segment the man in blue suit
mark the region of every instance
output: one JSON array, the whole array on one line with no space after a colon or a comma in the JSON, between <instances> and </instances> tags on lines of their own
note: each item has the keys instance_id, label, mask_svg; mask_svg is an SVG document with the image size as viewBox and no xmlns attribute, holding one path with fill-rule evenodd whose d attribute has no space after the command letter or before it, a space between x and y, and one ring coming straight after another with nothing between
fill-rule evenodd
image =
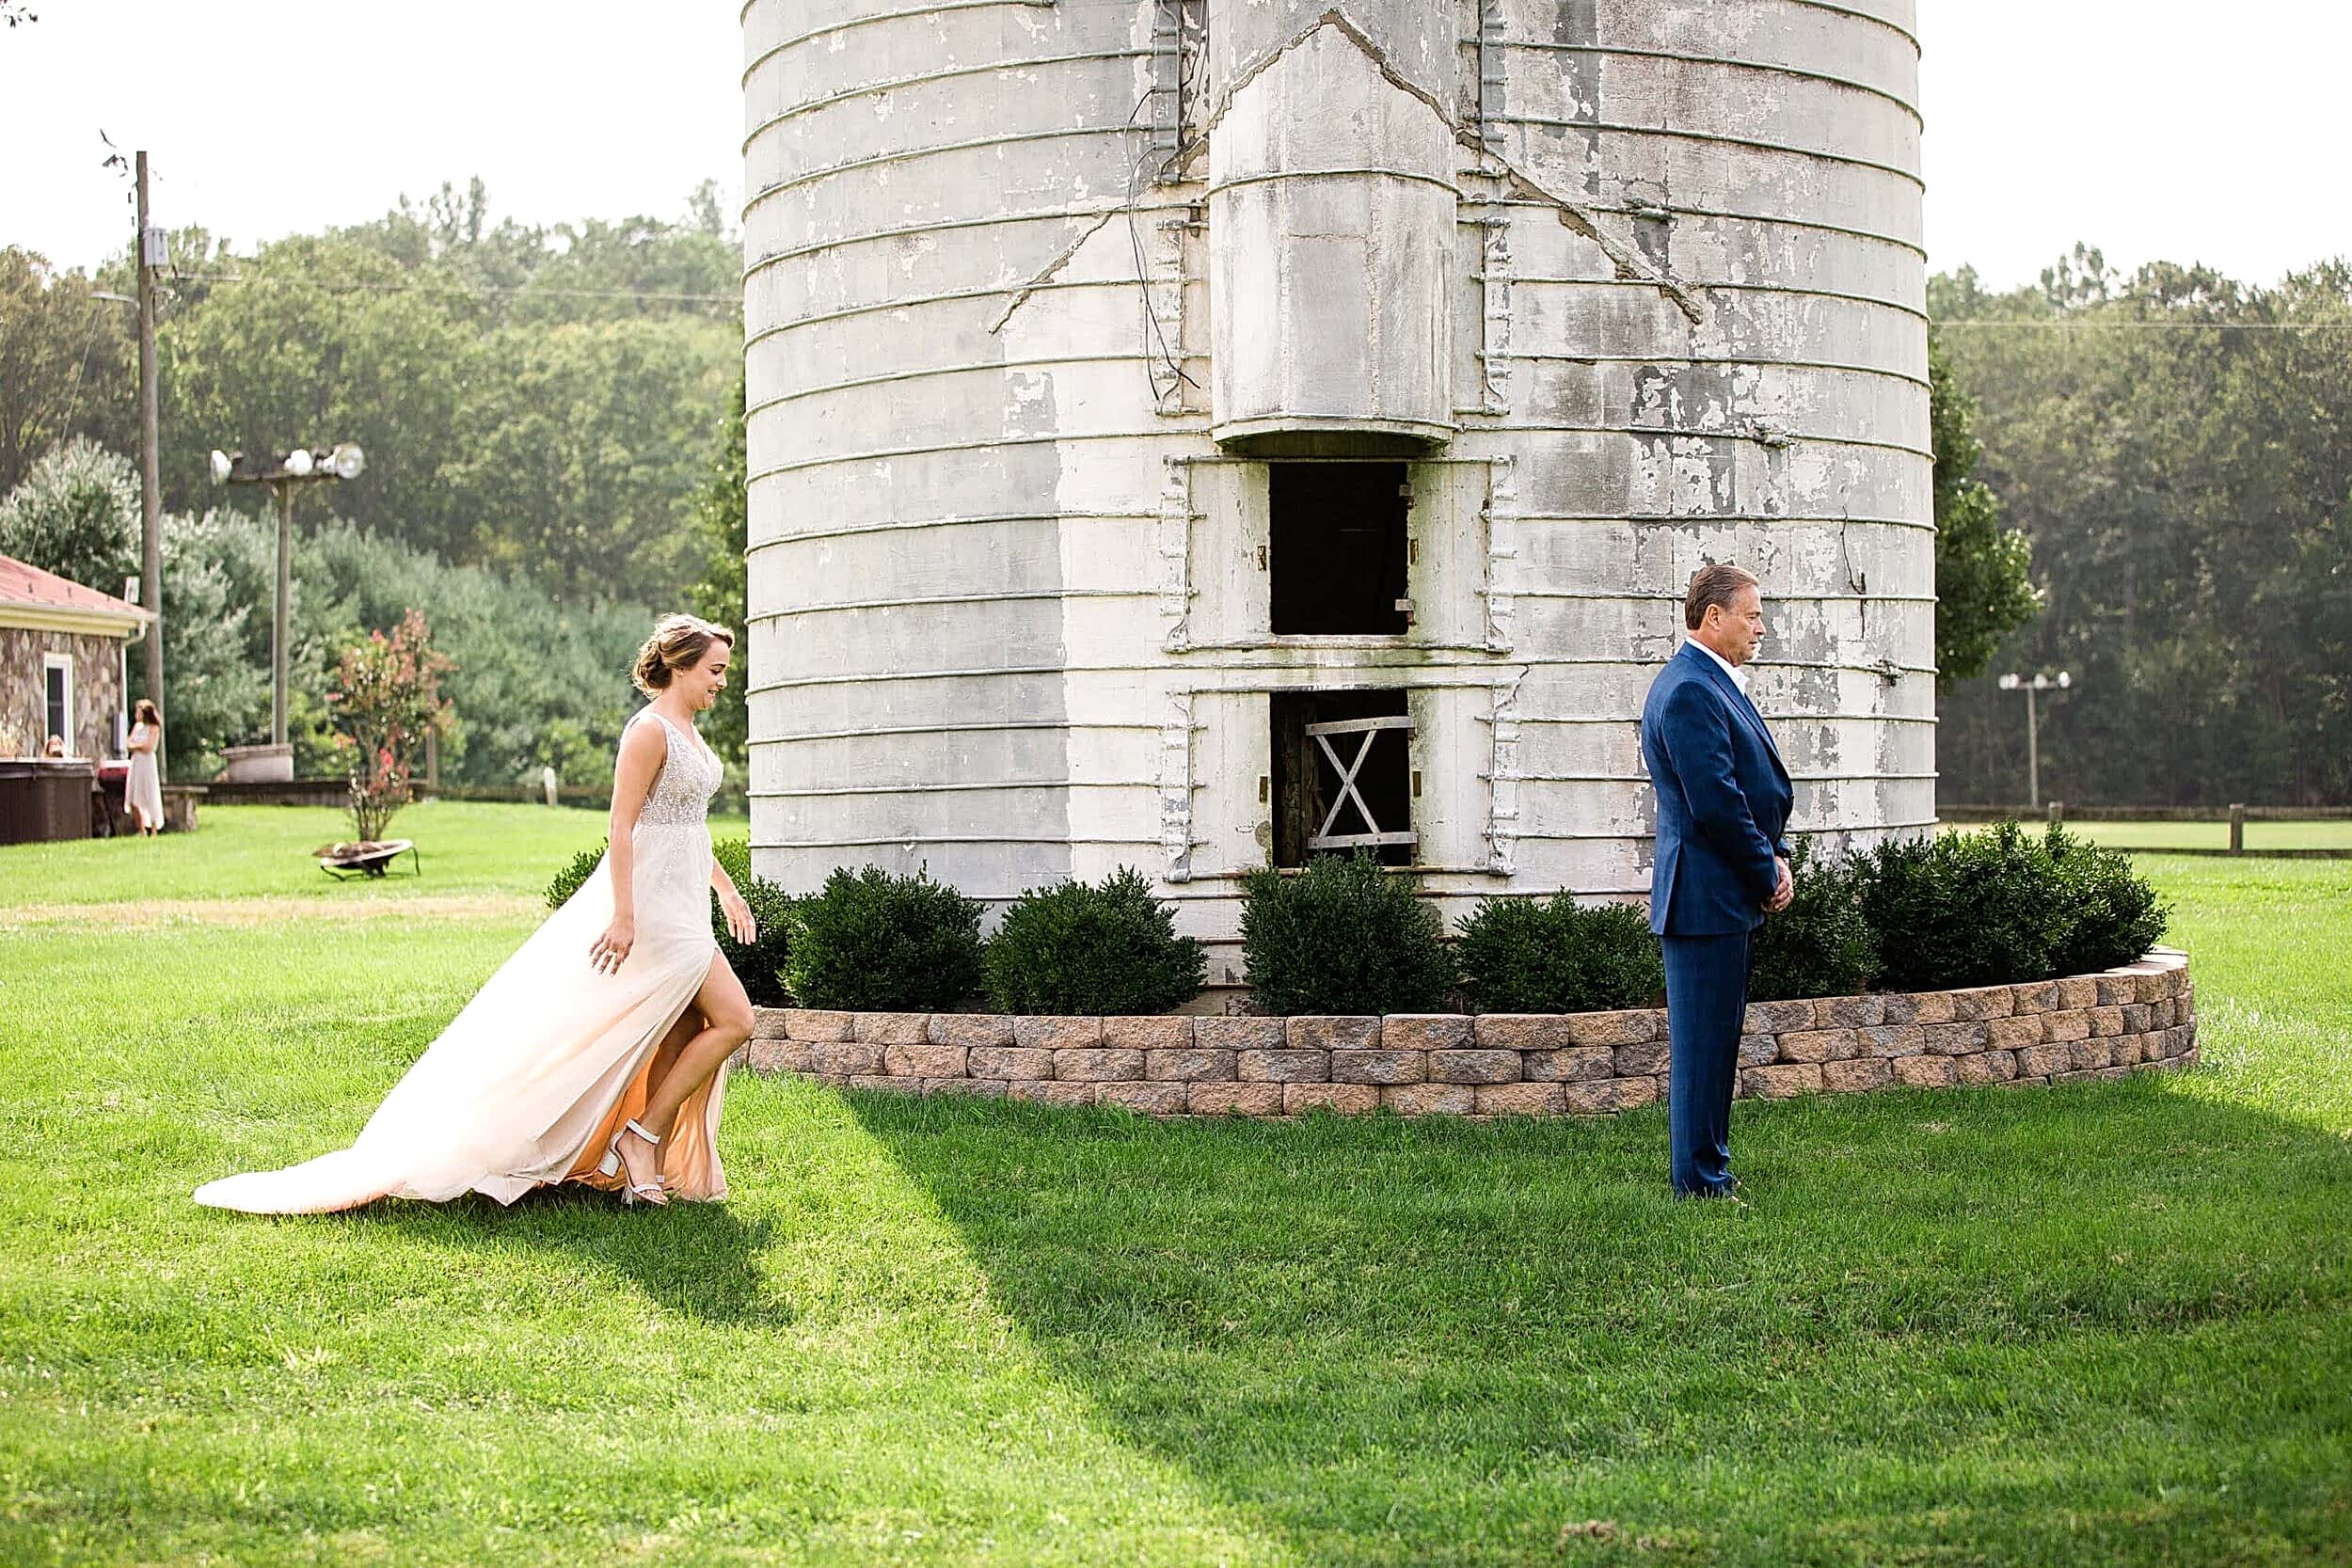
<instances>
[{"instance_id":1,"label":"man in blue suit","mask_svg":"<svg viewBox=\"0 0 2352 1568\"><path fill-rule=\"evenodd\" d=\"M1661 938L1669 1012L1671 1179L1677 1196L1729 1197L1738 1184L1728 1170L1728 1122L1750 971L1752 935L1766 914L1786 909L1794 895L1785 832L1794 800L1790 780L1762 717L1747 694L1744 667L1766 630L1756 578L1736 565L1709 564L1692 577L1683 611L1690 637L1653 682L1645 705L1641 732L1645 761L1657 796L1657 836L1650 909L1650 927Z\"/></svg>"}]
</instances>

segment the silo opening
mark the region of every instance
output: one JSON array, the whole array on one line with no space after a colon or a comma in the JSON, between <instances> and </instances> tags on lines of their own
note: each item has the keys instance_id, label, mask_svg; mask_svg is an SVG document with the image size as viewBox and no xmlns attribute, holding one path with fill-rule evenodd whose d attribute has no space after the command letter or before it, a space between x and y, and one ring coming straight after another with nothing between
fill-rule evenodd
<instances>
[{"instance_id":1,"label":"silo opening","mask_svg":"<svg viewBox=\"0 0 2352 1568\"><path fill-rule=\"evenodd\" d=\"M1271 631L1278 635L1401 635L1411 621L1407 595L1409 475L1404 463L1279 463L1269 465L1269 494Z\"/></svg>"},{"instance_id":2,"label":"silo opening","mask_svg":"<svg viewBox=\"0 0 2352 1568\"><path fill-rule=\"evenodd\" d=\"M1403 689L1277 692L1270 696L1272 754L1273 864L1302 867L1311 855L1370 849L1384 864L1411 864L1417 836L1412 825L1412 799L1416 792L1406 694Z\"/></svg>"}]
</instances>

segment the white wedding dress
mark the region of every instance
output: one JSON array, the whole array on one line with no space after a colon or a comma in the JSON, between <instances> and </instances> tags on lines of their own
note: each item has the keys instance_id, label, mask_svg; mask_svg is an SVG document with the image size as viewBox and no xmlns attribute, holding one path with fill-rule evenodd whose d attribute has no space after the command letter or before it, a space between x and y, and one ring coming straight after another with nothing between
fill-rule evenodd
<instances>
[{"instance_id":1,"label":"white wedding dress","mask_svg":"<svg viewBox=\"0 0 2352 1568\"><path fill-rule=\"evenodd\" d=\"M534 1187L569 1180L617 1190L622 1179L595 1173L612 1132L644 1106L653 1054L705 982L716 948L710 920L712 852L706 810L721 781L721 765L705 745L647 708L631 720L663 724L667 753L631 833L636 942L616 974L596 970L589 952L613 914L609 865L604 862L487 982L389 1093L351 1147L282 1170L242 1174L209 1182L193 1195L200 1204L252 1212L308 1213L344 1210L392 1196L443 1202L471 1189L508 1204ZM716 1143L726 1069L687 1101L660 1151L661 1175L675 1198L715 1200L726 1196Z\"/></svg>"}]
</instances>

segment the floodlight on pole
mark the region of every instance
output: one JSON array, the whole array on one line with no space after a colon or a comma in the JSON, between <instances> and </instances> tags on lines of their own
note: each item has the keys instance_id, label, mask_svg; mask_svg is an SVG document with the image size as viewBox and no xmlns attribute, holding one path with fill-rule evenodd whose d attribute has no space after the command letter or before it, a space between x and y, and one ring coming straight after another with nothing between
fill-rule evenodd
<instances>
[{"instance_id":1,"label":"floodlight on pole","mask_svg":"<svg viewBox=\"0 0 2352 1568\"><path fill-rule=\"evenodd\" d=\"M354 478L364 469L364 453L356 443L345 442L325 451L297 448L257 466L249 464L244 452L211 451L209 462L214 483L268 484L276 494L278 520L275 610L272 632L273 702L271 744L276 747L287 746L288 652L290 641L292 522L294 488L301 483Z\"/></svg>"},{"instance_id":2,"label":"floodlight on pole","mask_svg":"<svg viewBox=\"0 0 2352 1568\"><path fill-rule=\"evenodd\" d=\"M2004 673L1995 684L2004 691L2023 690L2026 697L2028 719L2028 755L2029 808L2038 811L2041 805L2039 795L2038 724L2037 696L2041 692L2055 689L2063 690L2071 689L2071 673L2062 670L2053 676L2045 673L2038 673L2028 679L2014 673Z\"/></svg>"}]
</instances>

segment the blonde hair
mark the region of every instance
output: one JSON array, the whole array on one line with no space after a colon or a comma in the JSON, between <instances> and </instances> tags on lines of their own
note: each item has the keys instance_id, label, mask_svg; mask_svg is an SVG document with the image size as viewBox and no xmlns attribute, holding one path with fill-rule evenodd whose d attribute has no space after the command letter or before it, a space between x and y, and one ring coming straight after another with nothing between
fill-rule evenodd
<instances>
[{"instance_id":1,"label":"blonde hair","mask_svg":"<svg viewBox=\"0 0 2352 1568\"><path fill-rule=\"evenodd\" d=\"M706 657L713 641L723 642L731 649L737 644L733 631L694 616L680 613L662 617L638 652L629 673L633 684L650 697L670 685L674 673L693 668Z\"/></svg>"}]
</instances>

